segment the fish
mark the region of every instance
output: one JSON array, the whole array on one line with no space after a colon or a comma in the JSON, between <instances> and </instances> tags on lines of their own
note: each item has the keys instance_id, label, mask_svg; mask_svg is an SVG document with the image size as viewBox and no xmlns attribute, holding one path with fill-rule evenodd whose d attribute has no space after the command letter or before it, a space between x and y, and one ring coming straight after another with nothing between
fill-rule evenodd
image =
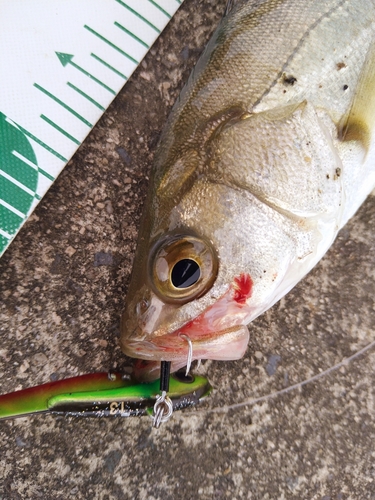
<instances>
[{"instance_id":1,"label":"fish","mask_svg":"<svg viewBox=\"0 0 375 500\"><path fill-rule=\"evenodd\" d=\"M171 111L157 147L135 255L132 274L121 322L120 344L125 354L138 359L135 372L141 380L157 379L161 361L170 361L172 372L184 366L188 359L237 360L245 354L249 339L249 324L289 292L318 262L332 245L339 231L355 213L375 185L375 0L238 0L229 2L223 17Z\"/></svg>"}]
</instances>

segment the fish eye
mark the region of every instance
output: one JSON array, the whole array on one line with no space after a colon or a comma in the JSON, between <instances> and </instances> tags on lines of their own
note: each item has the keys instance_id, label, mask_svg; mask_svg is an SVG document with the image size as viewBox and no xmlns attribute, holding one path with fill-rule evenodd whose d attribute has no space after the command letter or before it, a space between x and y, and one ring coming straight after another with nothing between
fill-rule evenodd
<instances>
[{"instance_id":1,"label":"fish eye","mask_svg":"<svg viewBox=\"0 0 375 500\"><path fill-rule=\"evenodd\" d=\"M157 241L151 251L149 261L149 276L152 287L156 293L162 300L172 303L185 303L204 295L212 286L217 276L218 260L216 253L212 245L204 239L189 235L170 235Z\"/></svg>"},{"instance_id":2,"label":"fish eye","mask_svg":"<svg viewBox=\"0 0 375 500\"><path fill-rule=\"evenodd\" d=\"M173 267L171 274L171 281L173 285L177 288L187 288L191 286L197 282L200 276L200 268L198 263L191 259L182 259L176 263Z\"/></svg>"}]
</instances>

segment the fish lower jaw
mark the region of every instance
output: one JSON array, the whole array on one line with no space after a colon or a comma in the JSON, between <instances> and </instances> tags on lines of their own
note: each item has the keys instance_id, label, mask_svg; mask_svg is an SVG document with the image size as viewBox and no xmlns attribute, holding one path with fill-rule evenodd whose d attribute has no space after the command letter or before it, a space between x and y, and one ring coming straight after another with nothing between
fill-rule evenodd
<instances>
[{"instance_id":1,"label":"fish lower jaw","mask_svg":"<svg viewBox=\"0 0 375 500\"><path fill-rule=\"evenodd\" d=\"M132 357L148 361L172 361L173 365L179 363L180 367L186 365L190 349L191 350L192 360L207 359L226 361L235 360L242 358L247 348L249 337L249 332L247 326L235 326L237 327L212 335L207 335L202 338L198 338L188 332L181 332L164 335L159 337L155 337L151 340L129 340L123 343L122 348L125 354Z\"/></svg>"},{"instance_id":2,"label":"fish lower jaw","mask_svg":"<svg viewBox=\"0 0 375 500\"><path fill-rule=\"evenodd\" d=\"M188 364L189 349L193 350L191 360L209 359L223 361L227 361L236 360L242 358L246 351L249 339L249 332L247 326L238 326L214 336L206 337L203 339L190 338L187 333L174 333L155 338L151 341L141 340L129 340L122 345L123 350L128 356L138 358L138 360L135 364L133 376L137 379L145 382L154 380L158 378L160 373L160 361L171 361L171 372L173 373ZM191 342L191 347L189 346L188 337Z\"/></svg>"}]
</instances>

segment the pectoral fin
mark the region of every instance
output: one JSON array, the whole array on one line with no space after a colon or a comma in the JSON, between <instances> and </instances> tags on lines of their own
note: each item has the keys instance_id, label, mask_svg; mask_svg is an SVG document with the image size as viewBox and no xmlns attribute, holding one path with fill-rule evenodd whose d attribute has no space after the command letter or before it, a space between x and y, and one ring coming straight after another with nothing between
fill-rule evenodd
<instances>
[{"instance_id":1,"label":"pectoral fin","mask_svg":"<svg viewBox=\"0 0 375 500\"><path fill-rule=\"evenodd\" d=\"M359 80L356 91L354 95L353 101L348 113L344 116L339 125L339 138L343 141L359 141L367 151L371 144L375 122L375 41L370 46Z\"/></svg>"},{"instance_id":2,"label":"pectoral fin","mask_svg":"<svg viewBox=\"0 0 375 500\"><path fill-rule=\"evenodd\" d=\"M224 13L224 17L228 15L238 6L243 4L246 3L246 0L228 0L227 3Z\"/></svg>"}]
</instances>

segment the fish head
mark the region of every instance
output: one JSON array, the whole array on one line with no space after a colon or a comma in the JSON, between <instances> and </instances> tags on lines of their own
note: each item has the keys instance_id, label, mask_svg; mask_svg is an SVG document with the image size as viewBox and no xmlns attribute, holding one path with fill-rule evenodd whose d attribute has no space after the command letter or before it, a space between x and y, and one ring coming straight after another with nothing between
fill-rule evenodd
<instances>
[{"instance_id":1,"label":"fish head","mask_svg":"<svg viewBox=\"0 0 375 500\"><path fill-rule=\"evenodd\" d=\"M172 371L186 365L188 359L237 360L245 354L249 338L248 324L286 294L318 261L331 244L337 231L337 213L341 205L341 184L334 181L334 172L339 164L333 148L325 147L331 137L321 128L315 110L303 103L270 115L266 113L232 120L214 133L209 142L199 148L207 154L177 150L177 160L158 177L158 168L151 182L151 190L146 206L126 306L122 320L121 345L126 354L149 362L138 366L139 377L145 379L157 377L160 361L172 361ZM285 167L285 158L290 164L290 175ZM293 175L294 167L305 175ZM332 180L328 188L323 184Z\"/></svg>"},{"instance_id":2,"label":"fish head","mask_svg":"<svg viewBox=\"0 0 375 500\"><path fill-rule=\"evenodd\" d=\"M145 380L157 378L160 361L172 361L172 372L187 364L189 351L193 359L233 360L240 359L246 351L249 339L248 323L276 301L277 288L287 271L293 256L288 239L275 221L268 219L263 206L259 206L235 189L199 178L176 206L172 208L167 219L169 225L163 224L154 232L156 222L149 217L148 222L143 221L126 306L122 317L121 336L121 346L126 355L147 361L136 363L136 376ZM147 213L155 215L155 207ZM258 222L250 225L250 219Z\"/></svg>"},{"instance_id":3,"label":"fish head","mask_svg":"<svg viewBox=\"0 0 375 500\"><path fill-rule=\"evenodd\" d=\"M230 117L229 123L212 134L210 141L196 148L176 150L172 167L158 167L158 160L144 214L125 311L122 318L121 345L125 354L148 362L138 364L136 375L145 380L157 377L160 361L172 361L172 371L186 365L188 359L237 360L245 354L249 338L248 324L288 292L316 263L331 243L335 233L335 220L330 214L316 217L325 201L305 191L311 184L311 168L307 166L302 189L298 183L292 193L290 188L292 180L286 171L284 149L299 141L302 145L291 150L289 162L301 166L306 147L314 162L323 164L319 156L324 137L313 131L308 141L301 141L304 136L300 130L308 117L309 123L316 118L313 110L303 104L297 108L292 107L275 116ZM268 158L261 160L265 150L273 155L274 169L268 170ZM321 189L322 196L336 201L335 196ZM332 152L330 172L337 166ZM327 180L326 175L320 175L322 182Z\"/></svg>"}]
</instances>

